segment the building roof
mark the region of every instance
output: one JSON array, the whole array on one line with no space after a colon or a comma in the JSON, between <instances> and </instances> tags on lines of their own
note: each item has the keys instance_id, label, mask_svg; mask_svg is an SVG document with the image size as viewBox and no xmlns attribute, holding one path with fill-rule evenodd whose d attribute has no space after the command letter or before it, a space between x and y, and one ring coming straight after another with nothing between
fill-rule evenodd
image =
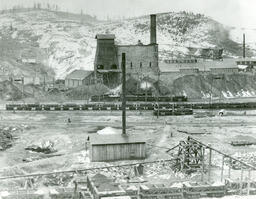
<instances>
[{"instance_id":1,"label":"building roof","mask_svg":"<svg viewBox=\"0 0 256 199\"><path fill-rule=\"evenodd\" d=\"M91 145L98 145L115 144L123 144L140 143L145 144L146 142L144 138L143 140L143 137L139 135L124 135L120 134L110 135L100 135L96 134L90 137L91 143Z\"/></svg>"},{"instance_id":2,"label":"building roof","mask_svg":"<svg viewBox=\"0 0 256 199\"><path fill-rule=\"evenodd\" d=\"M115 39L115 35L113 34L97 34L95 38L96 39Z\"/></svg>"},{"instance_id":3,"label":"building roof","mask_svg":"<svg viewBox=\"0 0 256 199\"><path fill-rule=\"evenodd\" d=\"M69 74L67 75L65 79L71 79L82 80L86 78L88 76L93 73L93 71L79 70L75 70L73 71Z\"/></svg>"},{"instance_id":4,"label":"building roof","mask_svg":"<svg viewBox=\"0 0 256 199\"><path fill-rule=\"evenodd\" d=\"M123 72L119 69L104 69L106 70L102 69L97 69L97 72L102 73L120 73Z\"/></svg>"},{"instance_id":5,"label":"building roof","mask_svg":"<svg viewBox=\"0 0 256 199\"><path fill-rule=\"evenodd\" d=\"M120 193L124 194L125 192L121 186L118 185L120 184L115 183L113 179L111 178L109 178L101 174L97 174L91 178L90 179L90 180L93 184L97 190L98 193Z\"/></svg>"}]
</instances>

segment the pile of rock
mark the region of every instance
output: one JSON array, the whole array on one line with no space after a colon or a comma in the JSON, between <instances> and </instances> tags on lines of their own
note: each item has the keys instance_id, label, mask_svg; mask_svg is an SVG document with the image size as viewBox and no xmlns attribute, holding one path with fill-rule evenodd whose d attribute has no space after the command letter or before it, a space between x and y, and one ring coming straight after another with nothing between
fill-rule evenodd
<instances>
[{"instance_id":1,"label":"pile of rock","mask_svg":"<svg viewBox=\"0 0 256 199\"><path fill-rule=\"evenodd\" d=\"M54 147L54 142L53 142L49 140L45 141L44 141L38 144L34 144L26 147L25 150L27 150L40 153L48 154L53 153L57 151Z\"/></svg>"},{"instance_id":2,"label":"pile of rock","mask_svg":"<svg viewBox=\"0 0 256 199\"><path fill-rule=\"evenodd\" d=\"M12 133L17 130L16 129L15 127L0 127L0 151L2 150L6 150L6 149L11 147L12 145L13 140L13 136Z\"/></svg>"}]
</instances>

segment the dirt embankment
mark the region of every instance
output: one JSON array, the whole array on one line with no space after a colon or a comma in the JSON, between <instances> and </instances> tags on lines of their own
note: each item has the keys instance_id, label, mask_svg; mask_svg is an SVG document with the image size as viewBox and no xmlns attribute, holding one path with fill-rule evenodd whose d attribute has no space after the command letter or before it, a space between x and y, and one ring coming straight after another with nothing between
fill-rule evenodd
<instances>
[{"instance_id":1,"label":"dirt embankment","mask_svg":"<svg viewBox=\"0 0 256 199\"><path fill-rule=\"evenodd\" d=\"M0 100L9 101L21 101L29 103L40 102L62 102L76 100L87 100L93 95L101 95L109 91L108 87L104 86L106 85L99 84L88 86L82 86L75 88L65 90L51 89L50 89L46 91L45 90L43 85L27 85L21 86L23 85L19 83L15 83L7 80L5 81L0 82Z\"/></svg>"},{"instance_id":2,"label":"dirt embankment","mask_svg":"<svg viewBox=\"0 0 256 199\"><path fill-rule=\"evenodd\" d=\"M225 98L240 97L256 97L256 75L248 74L228 74L224 75L187 75L179 78L174 81L172 85L169 86L171 93L175 95L186 94L190 98L205 98L209 97L212 92L212 98L217 97Z\"/></svg>"}]
</instances>

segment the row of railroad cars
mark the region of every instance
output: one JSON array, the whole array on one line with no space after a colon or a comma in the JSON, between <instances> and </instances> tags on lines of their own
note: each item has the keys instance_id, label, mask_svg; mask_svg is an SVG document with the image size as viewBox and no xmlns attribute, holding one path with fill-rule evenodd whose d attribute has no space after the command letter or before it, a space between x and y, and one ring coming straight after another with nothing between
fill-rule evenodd
<instances>
[{"instance_id":1,"label":"row of railroad cars","mask_svg":"<svg viewBox=\"0 0 256 199\"><path fill-rule=\"evenodd\" d=\"M204 109L256 109L256 102L244 103L211 103L213 104L205 103L180 102L176 103L158 103L148 102L140 103L138 102L134 103L128 102L126 106L127 110L158 110L158 108L164 112L164 110L172 110L177 109L181 110ZM6 110L29 111L60 111L83 110L121 110L122 108L121 103L107 103L99 103L77 104L22 104L6 104Z\"/></svg>"},{"instance_id":2,"label":"row of railroad cars","mask_svg":"<svg viewBox=\"0 0 256 199\"><path fill-rule=\"evenodd\" d=\"M242 192L243 194L247 194L248 188L247 182L243 182L241 188L241 182L230 182L229 180L225 180L225 183L221 184L199 183L193 182L189 182L179 183L175 185L155 184L146 184L140 185L139 192L140 199L160 199L164 198L173 199L189 199L210 198L218 198L223 197L226 195L238 195ZM255 182L251 182L249 192L250 195L256 195Z\"/></svg>"},{"instance_id":3,"label":"row of railroad cars","mask_svg":"<svg viewBox=\"0 0 256 199\"><path fill-rule=\"evenodd\" d=\"M162 96L156 97L152 96L140 95L127 95L126 98L127 101L134 102L185 102L188 100L186 96L175 96L171 97L167 96ZM92 101L90 102L116 102L121 101L121 97L119 96L104 95L101 95L97 96L92 96L90 100Z\"/></svg>"}]
</instances>

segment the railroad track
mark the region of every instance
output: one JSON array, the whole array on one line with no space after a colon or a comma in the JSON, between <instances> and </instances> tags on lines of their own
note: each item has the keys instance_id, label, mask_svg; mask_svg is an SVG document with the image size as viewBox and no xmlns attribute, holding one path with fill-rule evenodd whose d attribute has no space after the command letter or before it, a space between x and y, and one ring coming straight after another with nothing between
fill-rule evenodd
<instances>
[{"instance_id":1,"label":"railroad track","mask_svg":"<svg viewBox=\"0 0 256 199\"><path fill-rule=\"evenodd\" d=\"M151 120L146 122L145 121L127 122L127 126L161 126L167 124L167 125L178 126L188 126L203 127L207 126L208 127L214 127L219 126L223 127L246 126L255 127L256 123L254 122L214 122L216 121L210 122L202 122L204 121L196 122L172 122L154 121ZM54 122L39 121L11 120L0 120L0 124L3 125L9 124L12 125L17 124L32 125L36 126L38 125L43 126L41 125L52 126L60 126L73 127L87 125L100 126L104 126L121 127L121 121L114 122L104 121L86 121L80 122L76 121L72 121L72 123L54 121Z\"/></svg>"}]
</instances>

